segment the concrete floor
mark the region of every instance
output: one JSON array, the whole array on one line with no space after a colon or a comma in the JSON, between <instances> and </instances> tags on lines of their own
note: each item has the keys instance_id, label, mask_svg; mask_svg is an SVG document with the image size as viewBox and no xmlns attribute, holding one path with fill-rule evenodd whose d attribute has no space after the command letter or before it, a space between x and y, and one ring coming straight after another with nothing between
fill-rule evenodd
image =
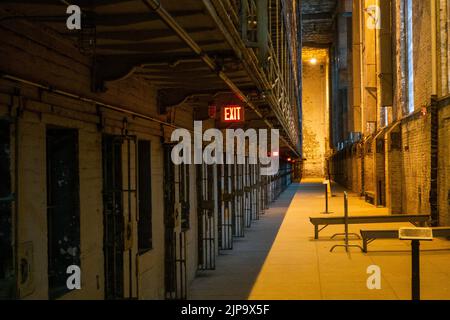
<instances>
[{"instance_id":1,"label":"concrete floor","mask_svg":"<svg viewBox=\"0 0 450 320\"><path fill-rule=\"evenodd\" d=\"M369 253L365 254L358 249L352 249L350 253L345 253L345 249L339 248L333 253L328 252L333 245L343 243L342 238L331 240L329 236L343 231L343 226L332 226L321 232L321 240L313 241L313 227L309 221L309 216L319 216L324 209L323 185L317 180L310 180L289 187L260 220L254 223L251 229L247 230L245 239L235 241L234 251L222 252L217 261L217 270L199 273L190 288L189 298L195 300L217 299L222 300L316 300L320 299L333 300L349 299L354 300L389 299L387 300L410 299L411 283L410 243L396 240L377 240L369 246ZM450 241L436 240L421 245L421 277L422 299L441 299L450 300ZM356 195L350 193L349 206L350 215L375 214L388 214L387 209L375 207L366 203ZM369 290L366 283L369 276L366 270L371 265L380 266L382 277L381 290ZM335 197L331 198L330 208L334 215L343 215L343 189L338 186L332 186ZM370 228L390 229L409 225L407 224L366 225ZM350 226L350 232L358 233L365 225ZM354 240L352 244L361 244L361 240Z\"/></svg>"}]
</instances>

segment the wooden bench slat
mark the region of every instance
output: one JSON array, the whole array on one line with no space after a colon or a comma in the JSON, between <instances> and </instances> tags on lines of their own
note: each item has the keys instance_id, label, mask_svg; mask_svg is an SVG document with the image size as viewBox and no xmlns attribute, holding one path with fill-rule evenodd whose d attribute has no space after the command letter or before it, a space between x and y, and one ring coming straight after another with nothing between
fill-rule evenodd
<instances>
[{"instance_id":1,"label":"wooden bench slat","mask_svg":"<svg viewBox=\"0 0 450 320\"><path fill-rule=\"evenodd\" d=\"M408 222L413 224L418 223L423 225L430 220L430 215L381 215L377 216L352 216L348 217L347 222L349 224L363 224L386 223L393 223ZM345 217L310 217L310 222L314 225L315 229L315 239L317 240L319 237L319 226L322 225L326 226L331 225L338 225L345 224Z\"/></svg>"},{"instance_id":2,"label":"wooden bench slat","mask_svg":"<svg viewBox=\"0 0 450 320\"><path fill-rule=\"evenodd\" d=\"M419 222L425 222L430 219L430 215L393 215L389 216L348 216L348 224L381 223L399 222L408 222L412 221ZM343 217L319 217L317 218L310 218L311 223L321 225L325 224L329 225L344 224L346 219Z\"/></svg>"},{"instance_id":3,"label":"wooden bench slat","mask_svg":"<svg viewBox=\"0 0 450 320\"><path fill-rule=\"evenodd\" d=\"M363 251L367 253L367 247L370 242L376 239L399 239L398 230L366 230L362 229L364 230L360 230L363 242ZM450 237L450 227L438 227L434 228L430 228L433 230L433 238L446 238Z\"/></svg>"}]
</instances>

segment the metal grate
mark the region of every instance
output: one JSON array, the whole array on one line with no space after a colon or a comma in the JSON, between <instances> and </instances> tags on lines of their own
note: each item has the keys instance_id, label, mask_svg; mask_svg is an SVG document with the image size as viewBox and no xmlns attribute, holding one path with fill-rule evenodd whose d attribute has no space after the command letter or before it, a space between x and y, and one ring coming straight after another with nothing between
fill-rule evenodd
<instances>
[{"instance_id":1,"label":"metal grate","mask_svg":"<svg viewBox=\"0 0 450 320\"><path fill-rule=\"evenodd\" d=\"M218 194L220 195L219 204L220 211L219 212L218 233L219 231L219 249L224 250L229 250L233 249L233 226L231 214L232 202L233 195L232 194L232 190L231 169L230 165L224 165L218 165L219 175L219 185Z\"/></svg>"},{"instance_id":2,"label":"metal grate","mask_svg":"<svg viewBox=\"0 0 450 320\"><path fill-rule=\"evenodd\" d=\"M198 181L197 185L198 205L198 270L215 270L216 243L216 227L215 214L214 185L215 178L214 175L214 166L204 164L202 165L197 165L197 177Z\"/></svg>"},{"instance_id":3,"label":"metal grate","mask_svg":"<svg viewBox=\"0 0 450 320\"><path fill-rule=\"evenodd\" d=\"M105 299L120 299L127 298L131 299L135 297L134 285L137 280L135 270L136 266L134 261L133 254L135 247L133 243L133 218L137 216L137 194L136 186L138 170L133 169L137 161L133 155L137 155L137 136L121 135L103 135L103 194L104 216L104 248L105 270ZM123 273L126 268L129 274Z\"/></svg>"},{"instance_id":4,"label":"metal grate","mask_svg":"<svg viewBox=\"0 0 450 320\"><path fill-rule=\"evenodd\" d=\"M187 263L186 244L186 230L182 230L180 212L176 209L177 197L177 191L175 187L180 182L176 180L176 173L177 169L171 160L171 152L174 144L164 144L164 219L165 231L164 256L165 298L171 300L187 299L187 282L186 269Z\"/></svg>"}]
</instances>

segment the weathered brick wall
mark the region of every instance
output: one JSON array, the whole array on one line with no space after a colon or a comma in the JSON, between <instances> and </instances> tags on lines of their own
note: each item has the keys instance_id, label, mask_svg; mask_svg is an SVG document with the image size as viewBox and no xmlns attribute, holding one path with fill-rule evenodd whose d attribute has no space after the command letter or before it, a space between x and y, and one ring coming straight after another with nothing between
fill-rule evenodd
<instances>
[{"instance_id":1,"label":"weathered brick wall","mask_svg":"<svg viewBox=\"0 0 450 320\"><path fill-rule=\"evenodd\" d=\"M448 105L439 109L439 156L438 179L438 200L440 224L444 226L450 226L450 143L449 145L450 137L450 105Z\"/></svg>"},{"instance_id":2,"label":"weathered brick wall","mask_svg":"<svg viewBox=\"0 0 450 320\"><path fill-rule=\"evenodd\" d=\"M373 139L371 139L365 143L364 148L365 146L364 163L364 191L366 192L370 192L374 193L375 191L375 186L374 167L375 145Z\"/></svg>"},{"instance_id":3,"label":"weathered brick wall","mask_svg":"<svg viewBox=\"0 0 450 320\"><path fill-rule=\"evenodd\" d=\"M384 153L367 154L368 142L363 146L365 151L363 167L357 168L358 162L354 153L349 160L344 160L340 152L332 157L331 166L336 179L349 188L355 189L359 182L336 168L348 167L352 172L359 171L359 176L363 178L364 191L378 192L377 185L380 180L385 189L386 204L392 213L431 213L430 199L431 175L431 115L429 111L425 115L421 115L422 108L430 106L432 91L432 63L431 2L413 0L413 43L414 77L414 101L415 113L411 115L408 108L407 93L407 69L405 63L407 51L406 43L405 22L406 9L403 2L395 2L393 15L394 57L394 102L393 121L380 138L385 140ZM438 199L440 225L450 224L449 209L449 149L448 145L450 128L448 123L449 115L448 106L441 106L439 110L439 125L439 134ZM449 77L446 64L448 57L448 29L446 25L448 18L447 1L439 1L441 6L438 35L438 70L440 87L439 94L445 95ZM371 99L365 99L364 111L367 116L374 112ZM366 79L373 74L372 69L364 70ZM365 49L371 46L370 39L365 37ZM376 145L371 143L371 152L376 153ZM371 52L366 52L366 61L370 56ZM351 177L358 177L358 174L351 173ZM346 165L341 163L347 161Z\"/></svg>"},{"instance_id":4,"label":"weathered brick wall","mask_svg":"<svg viewBox=\"0 0 450 320\"><path fill-rule=\"evenodd\" d=\"M352 177L352 190L358 194L362 194L362 176L361 178L362 164L361 147L358 143L354 148L355 150L351 159L352 165L351 163Z\"/></svg>"},{"instance_id":5,"label":"weathered brick wall","mask_svg":"<svg viewBox=\"0 0 450 320\"><path fill-rule=\"evenodd\" d=\"M402 158L402 146L400 124L398 121L393 127L386 132L385 156L385 168L386 172L385 176L386 182L385 186L386 190L386 205L390 210L390 214L401 214L402 212L403 175Z\"/></svg>"},{"instance_id":6,"label":"weathered brick wall","mask_svg":"<svg viewBox=\"0 0 450 320\"><path fill-rule=\"evenodd\" d=\"M385 190L385 151L384 147L385 143L385 130L382 130L377 134L372 143L373 159L373 168L374 172L373 177L373 190L372 190L375 194L374 204L381 206L385 204L386 197Z\"/></svg>"},{"instance_id":7,"label":"weathered brick wall","mask_svg":"<svg viewBox=\"0 0 450 320\"><path fill-rule=\"evenodd\" d=\"M421 213L426 214L430 213L430 203L429 205L431 163L430 150L431 137L430 132L430 115L423 117L418 113L402 121L403 162L404 175L403 173L404 182L403 205L404 211L410 214Z\"/></svg>"},{"instance_id":8,"label":"weathered brick wall","mask_svg":"<svg viewBox=\"0 0 450 320\"><path fill-rule=\"evenodd\" d=\"M429 105L432 92L432 74L431 53L432 49L431 28L431 8L430 1L413 1L413 44L414 48L413 52L414 66L414 94L415 110L420 110L421 107Z\"/></svg>"},{"instance_id":9,"label":"weathered brick wall","mask_svg":"<svg viewBox=\"0 0 450 320\"><path fill-rule=\"evenodd\" d=\"M365 144L364 169L364 177L365 191L376 192L375 181L381 181L384 189L383 199L392 214L430 214L431 141L430 114L424 115L418 112L385 130L384 135L377 138L385 138L384 153L376 153L376 145L371 139ZM450 187L450 148L447 143L450 139L450 106L442 106L439 110L439 164L438 193L440 225L450 225L449 205ZM345 150L332 156L330 163L332 178L346 187L355 191L360 189L361 163L356 152L345 158ZM352 171L353 179L344 172L345 168ZM370 154L368 146L369 142L371 146Z\"/></svg>"},{"instance_id":10,"label":"weathered brick wall","mask_svg":"<svg viewBox=\"0 0 450 320\"><path fill-rule=\"evenodd\" d=\"M19 156L16 160L19 167L19 246L26 242L33 242L33 291L25 298L32 299L46 299L48 295L47 264L47 228L45 134L47 124L79 129L81 252L82 290L69 293L63 298L79 298L102 299L104 292L102 170L101 151L102 131L97 130L100 122L96 107L92 104L78 101L7 80L0 80L0 115L8 114L10 105L18 106L17 98L12 104L11 95L19 88L24 110L19 120ZM70 43L42 27L26 22L10 21L1 24L0 68L2 72L40 83L51 85L57 88L112 104L122 106L149 116L157 116L156 90L146 82L133 77L116 83L109 83L107 93L93 94L90 90L90 59L78 53L77 49ZM140 289L140 297L147 299L164 298L164 292L163 161L161 140L162 130L159 124L103 109L104 125L103 132L121 135L124 117L128 119L130 133L151 141L152 151L153 250L138 256ZM193 228L188 236L188 255L191 261L188 271L189 280L193 279L196 269L196 206L192 205L191 214ZM134 239L137 239L137 229L134 223ZM195 191L195 177L190 181Z\"/></svg>"},{"instance_id":11,"label":"weathered brick wall","mask_svg":"<svg viewBox=\"0 0 450 320\"><path fill-rule=\"evenodd\" d=\"M327 149L328 133L328 126L327 122L328 108L326 96L327 84L327 80L325 66L318 64L316 65L304 64L303 73L303 102L302 106L303 118L303 155L306 160L303 165L303 177L325 177L325 158Z\"/></svg>"}]
</instances>

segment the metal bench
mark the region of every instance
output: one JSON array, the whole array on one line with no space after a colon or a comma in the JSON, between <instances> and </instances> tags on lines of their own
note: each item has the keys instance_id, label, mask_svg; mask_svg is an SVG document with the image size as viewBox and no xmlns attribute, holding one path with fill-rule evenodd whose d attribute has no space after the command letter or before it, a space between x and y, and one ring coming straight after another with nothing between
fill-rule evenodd
<instances>
[{"instance_id":1,"label":"metal bench","mask_svg":"<svg viewBox=\"0 0 450 320\"><path fill-rule=\"evenodd\" d=\"M382 216L352 216L348 217L348 224L365 224L388 223L400 223L407 222L411 223L416 226L425 226L430 219L430 215L384 215ZM310 217L310 222L314 225L315 233L314 239L319 239L319 233L323 230L330 225L345 225L345 217ZM323 226L323 227L319 229L319 226Z\"/></svg>"},{"instance_id":2,"label":"metal bench","mask_svg":"<svg viewBox=\"0 0 450 320\"><path fill-rule=\"evenodd\" d=\"M399 230L365 230L363 229L360 231L363 243L363 252L367 253L367 249L368 245L377 239L399 239ZM433 237L438 238L450 238L450 227L439 227L437 228L432 228L433 232Z\"/></svg>"}]
</instances>

